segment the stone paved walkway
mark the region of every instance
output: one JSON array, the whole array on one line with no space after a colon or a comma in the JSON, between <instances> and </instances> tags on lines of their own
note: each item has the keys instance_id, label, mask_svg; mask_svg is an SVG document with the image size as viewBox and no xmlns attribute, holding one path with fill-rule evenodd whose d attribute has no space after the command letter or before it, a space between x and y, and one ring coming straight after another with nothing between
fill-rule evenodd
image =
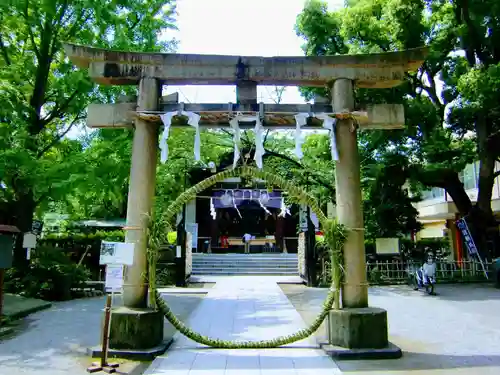
<instances>
[{"instance_id":1,"label":"stone paved walkway","mask_svg":"<svg viewBox=\"0 0 500 375\"><path fill-rule=\"evenodd\" d=\"M280 279L276 277L239 276L235 277L220 278L188 320L188 325L201 334L228 340L262 340L290 334L305 327L305 323L277 284ZM151 367L146 371L145 375L228 375L232 374L245 375L279 375L330 375L341 374L336 364L318 348L313 337L278 349L238 350L225 350L208 348L179 335L173 346L164 356L156 358Z\"/></svg>"},{"instance_id":2,"label":"stone paved walkway","mask_svg":"<svg viewBox=\"0 0 500 375\"><path fill-rule=\"evenodd\" d=\"M85 370L92 361L86 354L87 348L95 345L99 342L102 317L105 300L103 297L81 299L64 302L56 302L50 309L33 314L25 318L14 337L0 339L0 375L84 375L89 373ZM184 319L194 310L204 295L173 294L171 289L164 297L177 315ZM120 364L120 371L127 371L134 364L128 363ZM115 300L116 305L120 304L120 298L116 295Z\"/></svg>"}]
</instances>

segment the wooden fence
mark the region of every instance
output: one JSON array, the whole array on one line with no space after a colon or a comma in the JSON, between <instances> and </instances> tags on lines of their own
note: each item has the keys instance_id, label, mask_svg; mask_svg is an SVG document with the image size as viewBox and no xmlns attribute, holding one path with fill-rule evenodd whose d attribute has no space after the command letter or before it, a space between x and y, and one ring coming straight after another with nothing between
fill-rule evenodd
<instances>
[{"instance_id":1,"label":"wooden fence","mask_svg":"<svg viewBox=\"0 0 500 375\"><path fill-rule=\"evenodd\" d=\"M368 282L372 285L403 284L408 282L409 272L421 267L422 263L417 263L398 261L389 261L385 262L367 262L367 276ZM469 260L465 261L438 261L436 274L437 282L474 282L487 281L481 263L475 260ZM322 275L321 283L327 286L330 282L330 267L328 262L322 261ZM494 268L492 263L483 263L490 281L494 279Z\"/></svg>"}]
</instances>

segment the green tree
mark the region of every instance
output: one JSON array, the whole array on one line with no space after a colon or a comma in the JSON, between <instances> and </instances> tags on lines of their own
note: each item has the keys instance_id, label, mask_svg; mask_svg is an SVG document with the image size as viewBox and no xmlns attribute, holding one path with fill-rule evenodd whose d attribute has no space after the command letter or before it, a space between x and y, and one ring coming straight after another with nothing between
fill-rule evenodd
<instances>
[{"instance_id":1,"label":"green tree","mask_svg":"<svg viewBox=\"0 0 500 375\"><path fill-rule=\"evenodd\" d=\"M67 191L66 195L55 197L51 204L52 211L71 215L71 219L107 219L126 218L129 179L133 131L129 129L100 129L90 139L87 146L79 155L79 160L83 167L81 171L74 175L74 183L72 189ZM211 161L217 163L222 155L231 150L231 143L226 142L227 138L224 133L209 131L201 132L201 162L195 162L193 150L194 146L194 131L190 129L172 129L169 139L169 160L164 164L159 164L157 168L156 185L156 205L159 209L167 207L184 189L190 186L190 173L193 168L200 168L206 165Z\"/></svg>"},{"instance_id":2,"label":"green tree","mask_svg":"<svg viewBox=\"0 0 500 375\"><path fill-rule=\"evenodd\" d=\"M65 136L84 119L86 107L89 101L112 100L124 91L120 88L108 89L99 88L90 81L84 71L74 68L63 53L62 42L69 42L125 50L167 51L175 47L175 43L159 40L162 30L174 27L175 2L168 0L126 0L114 1L76 0L7 0L0 3L0 99L2 103L0 110L0 178L2 186L0 190L0 220L17 226L22 232L30 230L35 209L49 197L64 195L72 185L74 175L84 170L84 165L78 160L81 149L77 142L66 140ZM14 259L16 266L24 266L26 262L20 240L17 244Z\"/></svg>"},{"instance_id":3,"label":"green tree","mask_svg":"<svg viewBox=\"0 0 500 375\"><path fill-rule=\"evenodd\" d=\"M383 90L356 89L356 100L359 105L382 102L401 103L405 105L406 126L404 130L372 132L366 135L368 142L379 157L393 148L398 148L404 157L404 175L428 187L443 187L453 200L462 216L467 216L480 249L486 252L488 239L498 241L498 228L491 208L492 188L496 177L495 164L500 158L500 129L498 115L500 84L498 73L500 61L500 4L496 1L386 0L353 0L346 2L346 8L333 12L328 12L326 4L313 0L308 2L297 20L297 31L306 41L304 48L307 55L383 52L429 45L430 54L419 71L410 72L402 85L393 89ZM466 164L479 161L478 202L471 202L459 177ZM316 93L328 95L328 90L314 90L304 89L303 94L310 96ZM440 80L444 89L440 92L438 86Z\"/></svg>"}]
</instances>

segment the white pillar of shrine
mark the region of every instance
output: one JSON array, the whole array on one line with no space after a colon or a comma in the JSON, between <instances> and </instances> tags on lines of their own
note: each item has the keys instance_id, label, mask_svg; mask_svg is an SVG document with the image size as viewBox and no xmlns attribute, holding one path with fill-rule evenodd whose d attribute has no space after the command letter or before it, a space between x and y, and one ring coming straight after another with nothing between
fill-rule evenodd
<instances>
[{"instance_id":1,"label":"white pillar of shrine","mask_svg":"<svg viewBox=\"0 0 500 375\"><path fill-rule=\"evenodd\" d=\"M146 229L148 222L148 216L151 212L155 191L155 184L158 142L158 126L136 118L133 140L131 166L128 197L126 227L126 243L135 243L134 264L126 267L123 291L123 302L126 307L137 308L146 308L148 288L147 283L147 240ZM157 110L161 87L159 80L152 78L142 78L139 85L138 106L137 110Z\"/></svg>"},{"instance_id":2,"label":"white pillar of shrine","mask_svg":"<svg viewBox=\"0 0 500 375\"><path fill-rule=\"evenodd\" d=\"M340 223L345 225L350 231L344 247L344 262L345 272L342 293L342 306L348 308L360 308L368 306L368 295L364 241L362 197L361 192L359 156L357 142L357 132L352 119L337 120L336 133L336 141L339 157L335 169L336 193L336 205L337 217ZM354 105L353 81L346 79L337 79L334 83L332 89L332 105L334 112L353 112Z\"/></svg>"}]
</instances>

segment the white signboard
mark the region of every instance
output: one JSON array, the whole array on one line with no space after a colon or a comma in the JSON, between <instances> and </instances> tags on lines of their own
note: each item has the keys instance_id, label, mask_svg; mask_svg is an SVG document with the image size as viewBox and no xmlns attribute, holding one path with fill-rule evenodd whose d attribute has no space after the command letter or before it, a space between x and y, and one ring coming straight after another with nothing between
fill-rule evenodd
<instances>
[{"instance_id":1,"label":"white signboard","mask_svg":"<svg viewBox=\"0 0 500 375\"><path fill-rule=\"evenodd\" d=\"M395 254L399 253L399 238L376 238L376 253L379 254Z\"/></svg>"},{"instance_id":2,"label":"white signboard","mask_svg":"<svg viewBox=\"0 0 500 375\"><path fill-rule=\"evenodd\" d=\"M28 232L24 234L23 241L23 248L30 249L35 249L36 247L37 238L35 234L30 232Z\"/></svg>"},{"instance_id":3,"label":"white signboard","mask_svg":"<svg viewBox=\"0 0 500 375\"><path fill-rule=\"evenodd\" d=\"M186 232L187 232L191 233L192 239L192 247L193 249L197 249L198 237L198 224L196 223L186 223Z\"/></svg>"},{"instance_id":4,"label":"white signboard","mask_svg":"<svg viewBox=\"0 0 500 375\"><path fill-rule=\"evenodd\" d=\"M102 241L100 253L100 264L103 265L115 264L126 265L133 265L135 244L131 243L116 242L112 242Z\"/></svg>"},{"instance_id":5,"label":"white signboard","mask_svg":"<svg viewBox=\"0 0 500 375\"><path fill-rule=\"evenodd\" d=\"M122 290L124 278L123 274L124 266L120 264L109 264L106 266L105 285L105 290L112 293L121 292Z\"/></svg>"}]
</instances>

